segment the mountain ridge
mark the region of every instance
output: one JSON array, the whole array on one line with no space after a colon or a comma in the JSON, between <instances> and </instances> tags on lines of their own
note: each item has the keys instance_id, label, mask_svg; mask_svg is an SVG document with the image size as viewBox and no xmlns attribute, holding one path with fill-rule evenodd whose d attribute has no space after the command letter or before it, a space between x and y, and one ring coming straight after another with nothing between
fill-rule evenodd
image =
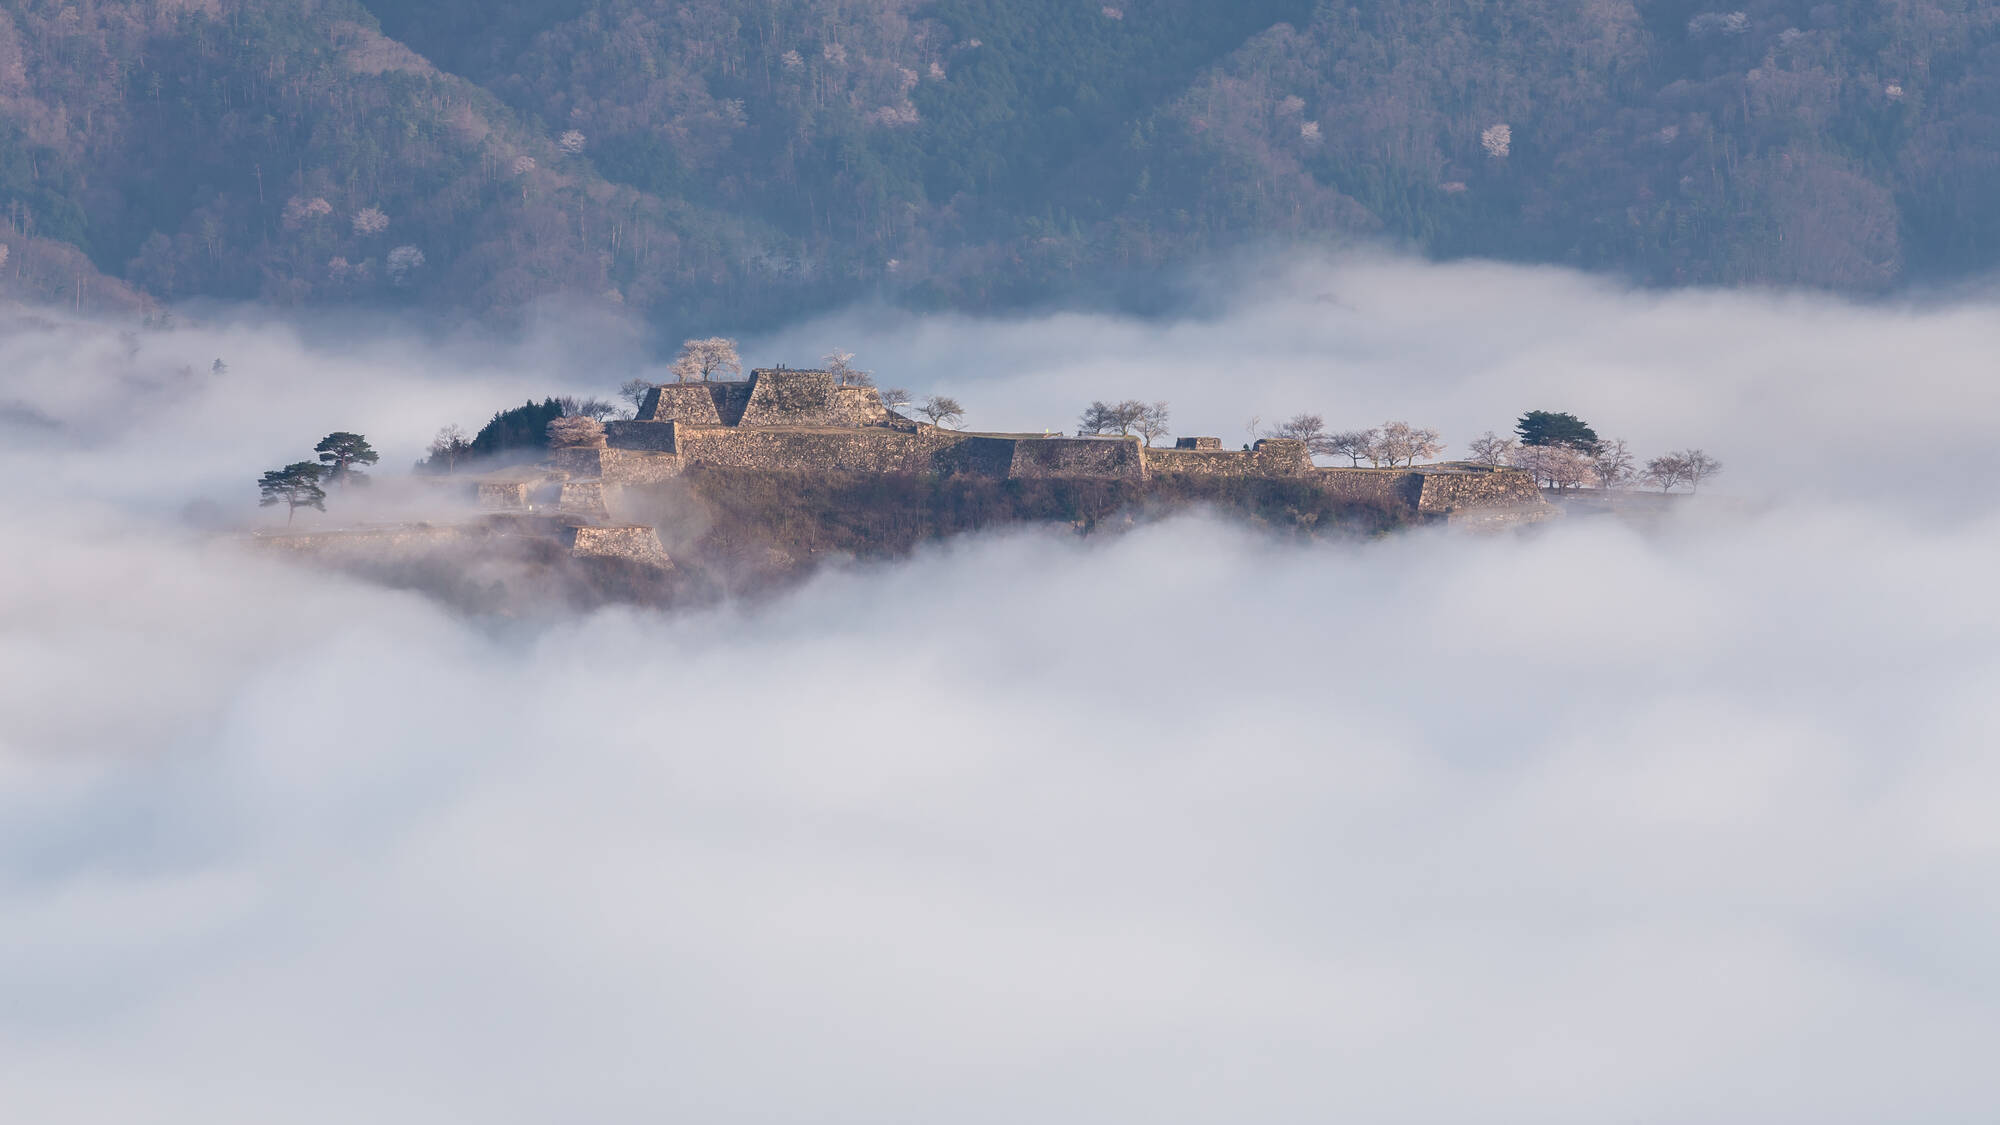
<instances>
[{"instance_id":1,"label":"mountain ridge","mask_svg":"<svg viewBox=\"0 0 2000 1125\"><path fill-rule=\"evenodd\" d=\"M2000 12L1965 3L1776 0L1723 11L1680 0L1359 3L1015 0L500 0L0 0L0 237L74 244L106 279L155 297L260 300L277 306L384 305L504 319L549 296L625 305L657 322L744 324L872 295L914 306L996 309L1265 242L1384 241L1438 258L1486 257L1605 270L1648 284L1779 285L1871 294L1991 270L2000 255Z\"/></svg>"}]
</instances>

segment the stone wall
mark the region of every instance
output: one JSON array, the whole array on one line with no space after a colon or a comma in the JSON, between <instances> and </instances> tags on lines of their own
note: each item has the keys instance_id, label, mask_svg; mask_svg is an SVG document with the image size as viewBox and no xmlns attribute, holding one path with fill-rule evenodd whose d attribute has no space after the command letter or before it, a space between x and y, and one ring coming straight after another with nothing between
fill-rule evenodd
<instances>
[{"instance_id":1,"label":"stone wall","mask_svg":"<svg viewBox=\"0 0 2000 1125\"><path fill-rule=\"evenodd\" d=\"M922 435L881 428L833 429L748 429L688 427L681 429L675 441L683 462L723 468L779 471L916 473L932 471L932 451Z\"/></svg>"},{"instance_id":2,"label":"stone wall","mask_svg":"<svg viewBox=\"0 0 2000 1125\"><path fill-rule=\"evenodd\" d=\"M643 450L672 453L676 451L675 441L677 427L683 423L675 421L626 420L605 423L605 433L608 444L613 448Z\"/></svg>"},{"instance_id":3,"label":"stone wall","mask_svg":"<svg viewBox=\"0 0 2000 1125\"><path fill-rule=\"evenodd\" d=\"M600 476L602 459L609 450L590 448L552 450L550 462L556 471L576 479L590 478Z\"/></svg>"},{"instance_id":4,"label":"stone wall","mask_svg":"<svg viewBox=\"0 0 2000 1125\"><path fill-rule=\"evenodd\" d=\"M1181 450L1222 450L1221 438L1216 437L1208 437L1193 436L1177 438L1174 448Z\"/></svg>"},{"instance_id":5,"label":"stone wall","mask_svg":"<svg viewBox=\"0 0 2000 1125\"><path fill-rule=\"evenodd\" d=\"M1514 505L1537 506L1545 503L1531 475L1519 469L1499 469L1466 466L1424 472L1418 510L1427 513L1446 514L1468 508L1493 508Z\"/></svg>"},{"instance_id":6,"label":"stone wall","mask_svg":"<svg viewBox=\"0 0 2000 1125\"><path fill-rule=\"evenodd\" d=\"M677 420L697 424L722 425L723 420L719 406L727 397L727 393L717 393L730 385L701 382L664 384L649 391L637 414L637 420L651 422Z\"/></svg>"},{"instance_id":7,"label":"stone wall","mask_svg":"<svg viewBox=\"0 0 2000 1125\"><path fill-rule=\"evenodd\" d=\"M653 527L638 525L619 525L615 526L577 526L569 529L567 538L573 557L617 558L666 569L672 565Z\"/></svg>"},{"instance_id":8,"label":"stone wall","mask_svg":"<svg viewBox=\"0 0 2000 1125\"><path fill-rule=\"evenodd\" d=\"M680 475L683 467L683 458L673 454L639 450L627 450L614 448L602 451L597 467L597 474L603 482L619 484L644 484L665 481Z\"/></svg>"},{"instance_id":9,"label":"stone wall","mask_svg":"<svg viewBox=\"0 0 2000 1125\"><path fill-rule=\"evenodd\" d=\"M687 424L756 427L781 426L880 426L891 419L874 388L837 385L831 372L815 370L756 369L747 381L670 383L649 391L636 420L644 422L680 421Z\"/></svg>"},{"instance_id":10,"label":"stone wall","mask_svg":"<svg viewBox=\"0 0 2000 1125\"><path fill-rule=\"evenodd\" d=\"M1013 440L1013 453L1006 475L1012 479L1066 478L1141 479L1145 476L1145 461L1138 439L1072 438L1022 438Z\"/></svg>"},{"instance_id":11,"label":"stone wall","mask_svg":"<svg viewBox=\"0 0 2000 1125\"><path fill-rule=\"evenodd\" d=\"M1418 509L1423 483L1422 473L1406 469L1343 468L1315 468L1310 477L1322 491L1344 502L1397 508L1414 512Z\"/></svg>"},{"instance_id":12,"label":"stone wall","mask_svg":"<svg viewBox=\"0 0 2000 1125\"><path fill-rule=\"evenodd\" d=\"M944 475L964 474L1005 480L1014 460L1016 439L983 435L966 435L924 425L919 432L925 445L931 449L931 470Z\"/></svg>"},{"instance_id":13,"label":"stone wall","mask_svg":"<svg viewBox=\"0 0 2000 1125\"><path fill-rule=\"evenodd\" d=\"M1173 448L1148 448L1143 451L1148 474L1263 476L1291 476L1310 472L1312 467L1302 443L1289 439L1262 439L1252 450L1223 450L1218 439L1183 439L1216 442L1213 446L1177 446Z\"/></svg>"}]
</instances>

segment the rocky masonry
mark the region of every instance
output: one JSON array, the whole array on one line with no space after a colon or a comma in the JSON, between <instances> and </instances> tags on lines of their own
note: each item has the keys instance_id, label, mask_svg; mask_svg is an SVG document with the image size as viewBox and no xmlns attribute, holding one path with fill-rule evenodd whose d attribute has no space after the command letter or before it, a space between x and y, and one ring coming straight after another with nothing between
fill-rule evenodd
<instances>
[{"instance_id":1,"label":"rocky masonry","mask_svg":"<svg viewBox=\"0 0 2000 1125\"><path fill-rule=\"evenodd\" d=\"M1181 437L1172 448L1149 448L1136 437L961 432L916 421L886 408L873 388L839 386L828 372L760 368L742 382L684 383L650 391L637 419L603 424L564 418L545 462L451 481L489 514L471 521L263 536L270 546L382 578L446 590L468 605L488 605L495 589L516 589L528 574L529 604L556 589L573 601L606 597L666 601L761 585L808 571L816 558L899 554L927 539L1014 522L1065 523L1082 531L1131 523L1141 513L1207 508L1302 534L1373 534L1408 524L1442 522L1503 529L1557 515L1524 471L1456 463L1391 469L1320 468L1299 440L1267 439L1233 450L1214 437Z\"/></svg>"}]
</instances>

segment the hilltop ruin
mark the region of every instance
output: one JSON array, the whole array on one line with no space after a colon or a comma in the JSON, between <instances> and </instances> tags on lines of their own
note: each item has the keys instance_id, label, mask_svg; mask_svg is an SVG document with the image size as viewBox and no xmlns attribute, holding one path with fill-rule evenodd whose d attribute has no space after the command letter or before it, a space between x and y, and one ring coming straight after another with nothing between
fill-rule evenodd
<instances>
[{"instance_id":1,"label":"hilltop ruin","mask_svg":"<svg viewBox=\"0 0 2000 1125\"><path fill-rule=\"evenodd\" d=\"M953 430L911 419L887 408L874 388L837 385L829 371L758 368L744 381L670 384L650 391L634 420L606 423L601 447L555 449L550 464L552 477L575 486L574 497L671 480L696 467L738 471L831 474L857 473L968 476L997 480L1060 479L1138 482L1189 477L1282 478L1309 484L1341 500L1408 509L1409 516L1457 520L1538 519L1548 514L1538 489L1524 472L1459 463L1399 469L1317 467L1300 441L1270 437L1235 451L1214 437L1182 437L1170 448L1148 448L1138 437L987 433Z\"/></svg>"},{"instance_id":2,"label":"hilltop ruin","mask_svg":"<svg viewBox=\"0 0 2000 1125\"><path fill-rule=\"evenodd\" d=\"M635 419L567 428L544 462L440 481L469 491L492 515L479 522L334 539L326 534L284 537L316 557L342 562L371 552L370 537L405 560L431 542L456 553L579 560L585 570L612 565L622 598L649 573L677 592L748 589L806 571L817 558L898 555L927 540L1012 523L1066 523L1083 532L1150 514L1205 507L1270 527L1308 534L1368 534L1432 521L1505 528L1555 515L1528 473L1461 463L1398 468L1316 467L1301 441L1271 437L1234 450L1213 437L1183 437L1167 448L1150 448L1137 437L968 432L917 421L888 408L874 388L840 384L830 371L755 369L745 380L673 383L647 392Z\"/></svg>"}]
</instances>

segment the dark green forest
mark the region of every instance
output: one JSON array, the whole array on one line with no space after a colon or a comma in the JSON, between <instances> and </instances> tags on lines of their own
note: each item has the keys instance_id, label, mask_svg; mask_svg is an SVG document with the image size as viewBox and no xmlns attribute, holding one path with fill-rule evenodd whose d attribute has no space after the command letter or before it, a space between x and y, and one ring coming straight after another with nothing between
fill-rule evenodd
<instances>
[{"instance_id":1,"label":"dark green forest","mask_svg":"<svg viewBox=\"0 0 2000 1125\"><path fill-rule=\"evenodd\" d=\"M918 307L1002 308L1083 291L1246 245L1373 241L1427 254L1569 264L1655 284L1778 284L1870 294L1992 270L2000 253L2000 9L1968 0L1763 0L1738 7L1680 0L1237 0L33 0L0 0L0 276L31 295L59 297L126 287L160 298L256 299L284 306L376 305L503 321L548 296L626 305L664 324L749 324L872 294Z\"/></svg>"}]
</instances>

